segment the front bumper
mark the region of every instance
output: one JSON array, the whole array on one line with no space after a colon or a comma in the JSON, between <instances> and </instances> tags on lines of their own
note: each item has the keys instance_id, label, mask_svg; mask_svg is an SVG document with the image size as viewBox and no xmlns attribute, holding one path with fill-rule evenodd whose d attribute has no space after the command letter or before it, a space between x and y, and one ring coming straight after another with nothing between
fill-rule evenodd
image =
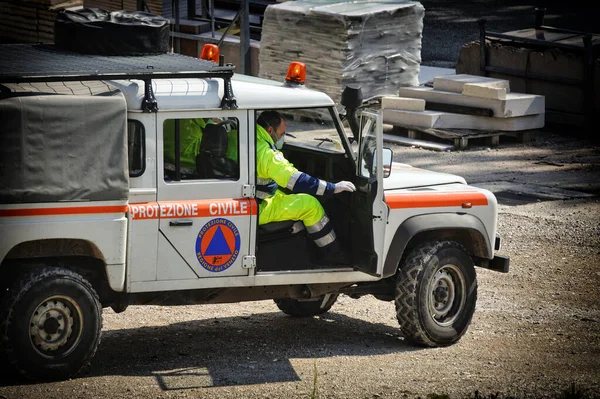
<instances>
[{"instance_id":1,"label":"front bumper","mask_svg":"<svg viewBox=\"0 0 600 399\"><path fill-rule=\"evenodd\" d=\"M504 273L509 273L510 260L508 256L500 255L496 255L491 259L480 259L478 266L487 269ZM494 248L496 250L501 250L501 238L498 236L496 236Z\"/></svg>"},{"instance_id":2,"label":"front bumper","mask_svg":"<svg viewBox=\"0 0 600 399\"><path fill-rule=\"evenodd\" d=\"M499 255L495 255L493 259L489 262L488 269L504 273L508 273L509 272L509 268L510 260L508 256Z\"/></svg>"}]
</instances>

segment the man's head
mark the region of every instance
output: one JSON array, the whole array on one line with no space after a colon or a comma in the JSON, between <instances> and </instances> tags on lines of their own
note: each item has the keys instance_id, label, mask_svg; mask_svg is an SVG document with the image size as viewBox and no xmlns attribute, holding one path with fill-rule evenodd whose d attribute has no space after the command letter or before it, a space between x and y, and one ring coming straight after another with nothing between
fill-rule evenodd
<instances>
[{"instance_id":1,"label":"man's head","mask_svg":"<svg viewBox=\"0 0 600 399\"><path fill-rule=\"evenodd\" d=\"M269 110L261 113L258 118L257 123L265 129L271 137L276 144L280 143L279 149L283 144L284 137L287 127L286 122L282 115L278 111Z\"/></svg>"}]
</instances>

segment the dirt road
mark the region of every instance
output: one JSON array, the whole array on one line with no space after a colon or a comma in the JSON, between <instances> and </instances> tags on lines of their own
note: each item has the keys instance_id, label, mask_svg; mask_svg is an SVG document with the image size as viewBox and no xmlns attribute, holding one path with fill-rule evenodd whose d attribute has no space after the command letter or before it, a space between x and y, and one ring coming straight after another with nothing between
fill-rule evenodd
<instances>
[{"instance_id":1,"label":"dirt road","mask_svg":"<svg viewBox=\"0 0 600 399\"><path fill-rule=\"evenodd\" d=\"M129 399L136 398L410 398L447 394L452 398L473 397L476 390L483 396L557 397L574 384L575 389L590 397L600 396L600 227L600 203L597 179L600 173L600 148L597 144L547 134L528 144L506 142L496 149L475 148L460 152L440 153L413 148L394 147L395 159L437 170L463 174L476 185L512 183L511 188L531 186L567 199L544 200L515 206L500 205L499 231L504 239L503 253L511 256L511 272L505 275L478 269L479 297L473 323L460 342L448 348L424 349L405 344L396 322L392 303L381 302L370 296L355 300L344 296L323 317L296 319L282 315L271 301L240 304L175 307L131 307L121 315L105 309L103 339L90 371L78 379L62 382L31 384L0 380L0 396L8 399L97 398Z\"/></svg>"}]
</instances>

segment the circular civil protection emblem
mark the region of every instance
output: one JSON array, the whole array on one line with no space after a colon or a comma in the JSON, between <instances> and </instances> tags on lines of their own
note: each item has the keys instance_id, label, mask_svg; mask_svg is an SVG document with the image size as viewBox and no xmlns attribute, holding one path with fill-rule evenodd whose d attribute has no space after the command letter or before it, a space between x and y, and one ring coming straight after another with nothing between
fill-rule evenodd
<instances>
[{"instance_id":1,"label":"circular civil protection emblem","mask_svg":"<svg viewBox=\"0 0 600 399\"><path fill-rule=\"evenodd\" d=\"M221 272L229 268L235 261L239 254L240 244L240 236L239 231L235 224L229 220L224 218L217 218L211 220L204 225L199 232L196 242L196 255L199 262L202 267L211 272Z\"/></svg>"}]
</instances>

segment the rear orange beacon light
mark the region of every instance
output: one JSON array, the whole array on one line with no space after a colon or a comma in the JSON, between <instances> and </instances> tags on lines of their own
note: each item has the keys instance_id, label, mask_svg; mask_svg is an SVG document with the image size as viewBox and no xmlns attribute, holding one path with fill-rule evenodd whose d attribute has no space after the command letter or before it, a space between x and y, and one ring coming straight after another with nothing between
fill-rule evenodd
<instances>
[{"instance_id":1,"label":"rear orange beacon light","mask_svg":"<svg viewBox=\"0 0 600 399\"><path fill-rule=\"evenodd\" d=\"M286 77L286 81L292 83L305 84L306 76L306 67L304 63L300 62L291 62L288 68Z\"/></svg>"},{"instance_id":2,"label":"rear orange beacon light","mask_svg":"<svg viewBox=\"0 0 600 399\"><path fill-rule=\"evenodd\" d=\"M219 63L219 48L217 45L213 44L205 44L202 49L200 57L200 59Z\"/></svg>"}]
</instances>

